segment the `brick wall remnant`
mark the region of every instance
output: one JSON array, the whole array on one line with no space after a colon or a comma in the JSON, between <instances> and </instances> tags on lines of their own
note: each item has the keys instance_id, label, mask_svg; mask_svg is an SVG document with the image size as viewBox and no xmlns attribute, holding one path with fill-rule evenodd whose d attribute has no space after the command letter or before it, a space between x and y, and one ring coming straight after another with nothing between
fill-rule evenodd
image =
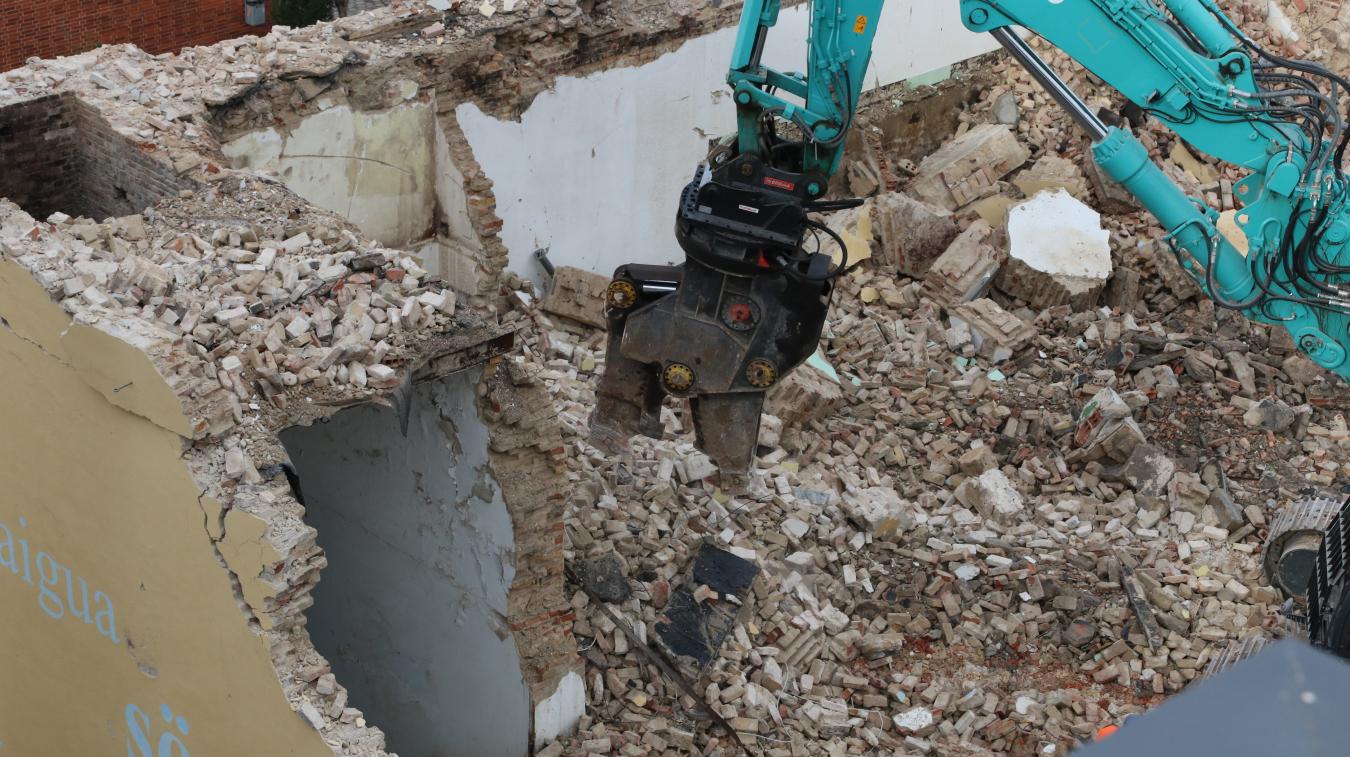
<instances>
[{"instance_id":1,"label":"brick wall remnant","mask_svg":"<svg viewBox=\"0 0 1350 757\"><path fill-rule=\"evenodd\" d=\"M0 193L42 220L57 212L99 219L137 214L158 200L194 186L193 182L177 176L172 167L124 137L96 110L71 93L41 97L0 108Z\"/></svg>"},{"instance_id":2,"label":"brick wall remnant","mask_svg":"<svg viewBox=\"0 0 1350 757\"><path fill-rule=\"evenodd\" d=\"M152 53L163 53L194 45L208 45L231 37L267 33L268 27L251 27L244 24L244 0L125 0L121 2L52 2L48 0L16 0L6 4L0 19L0 38L6 41L0 49L0 72L19 66L29 57L54 57L75 54L106 44L132 43Z\"/></svg>"}]
</instances>

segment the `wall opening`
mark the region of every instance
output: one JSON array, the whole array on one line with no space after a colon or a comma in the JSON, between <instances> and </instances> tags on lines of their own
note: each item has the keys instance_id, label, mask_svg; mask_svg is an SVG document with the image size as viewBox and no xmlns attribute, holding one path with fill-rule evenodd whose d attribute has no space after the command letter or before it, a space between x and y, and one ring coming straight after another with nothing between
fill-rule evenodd
<instances>
[{"instance_id":1,"label":"wall opening","mask_svg":"<svg viewBox=\"0 0 1350 757\"><path fill-rule=\"evenodd\" d=\"M528 754L531 703L507 615L507 595L515 573L512 523L500 490L488 467L489 431L477 414L474 373L467 371L416 386L405 437L396 410L374 405L353 407L310 427L288 429L280 435L295 468L308 524L315 528L328 560L306 616L311 639L350 694L350 702L388 735L388 749L406 757L457 757Z\"/></svg>"},{"instance_id":2,"label":"wall opening","mask_svg":"<svg viewBox=\"0 0 1350 757\"><path fill-rule=\"evenodd\" d=\"M196 185L174 173L171 167L142 152L136 145L114 130L98 112L71 94L53 95L0 108L0 197L7 197L37 219L45 219L57 212L100 220L140 213L157 201Z\"/></svg>"}]
</instances>

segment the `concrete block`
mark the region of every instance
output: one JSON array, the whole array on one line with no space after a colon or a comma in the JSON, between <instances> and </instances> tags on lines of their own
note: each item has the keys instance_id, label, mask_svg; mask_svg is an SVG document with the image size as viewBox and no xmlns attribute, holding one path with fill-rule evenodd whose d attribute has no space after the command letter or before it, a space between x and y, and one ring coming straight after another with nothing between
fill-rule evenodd
<instances>
[{"instance_id":1,"label":"concrete block","mask_svg":"<svg viewBox=\"0 0 1350 757\"><path fill-rule=\"evenodd\" d=\"M1099 214L1061 189L1041 193L1012 209L1009 214L1008 231L1011 249L1008 262L998 277L997 285L999 289L1030 304L1033 308L1042 309L1067 304L1079 311L1094 307L1112 271L1109 234L1102 226Z\"/></svg>"},{"instance_id":2,"label":"concrete block","mask_svg":"<svg viewBox=\"0 0 1350 757\"><path fill-rule=\"evenodd\" d=\"M606 324L604 313L604 296L610 281L608 277L570 266L561 266L556 269L552 290L540 305L546 312L571 319L598 328L604 328Z\"/></svg>"},{"instance_id":3,"label":"concrete block","mask_svg":"<svg viewBox=\"0 0 1350 757\"><path fill-rule=\"evenodd\" d=\"M955 239L945 252L934 263L924 278L924 288L927 294L944 305L953 305L977 299L988 290L999 270L1002 257L990 243L993 231L988 224L982 221L977 221Z\"/></svg>"},{"instance_id":4,"label":"concrete block","mask_svg":"<svg viewBox=\"0 0 1350 757\"><path fill-rule=\"evenodd\" d=\"M947 249L958 234L959 230L951 213L945 209L916 200L903 193L896 192L878 196L874 201L874 214L883 257L888 262L893 263L902 274L918 278L926 273L936 259Z\"/></svg>"},{"instance_id":5,"label":"concrete block","mask_svg":"<svg viewBox=\"0 0 1350 757\"><path fill-rule=\"evenodd\" d=\"M974 128L924 159L909 187L909 193L918 199L949 210L956 210L989 193L998 181L1026 162L1030 156L1029 150L1019 142L1009 126L998 124L984 124Z\"/></svg>"}]
</instances>

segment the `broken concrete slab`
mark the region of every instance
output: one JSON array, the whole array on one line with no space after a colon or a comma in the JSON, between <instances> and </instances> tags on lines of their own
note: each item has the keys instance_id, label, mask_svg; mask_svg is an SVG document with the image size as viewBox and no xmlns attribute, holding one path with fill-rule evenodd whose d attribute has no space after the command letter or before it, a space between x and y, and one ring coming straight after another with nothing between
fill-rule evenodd
<instances>
[{"instance_id":1,"label":"broken concrete slab","mask_svg":"<svg viewBox=\"0 0 1350 757\"><path fill-rule=\"evenodd\" d=\"M990 193L996 182L1025 163L1030 156L1030 151L1020 143L1009 126L998 124L983 124L973 128L962 136L948 143L922 161L907 191L917 199L950 210L956 210Z\"/></svg>"},{"instance_id":2,"label":"broken concrete slab","mask_svg":"<svg viewBox=\"0 0 1350 757\"><path fill-rule=\"evenodd\" d=\"M1026 202L1011 208L1008 223L1010 249L1008 261L996 281L999 289L1030 304L1033 308L1042 309L1067 304L1079 312L1095 305L1111 274L1112 268L1109 234L1102 226L1099 214L1063 190L1053 190L1040 193Z\"/></svg>"},{"instance_id":3,"label":"broken concrete slab","mask_svg":"<svg viewBox=\"0 0 1350 757\"><path fill-rule=\"evenodd\" d=\"M604 312L605 295L610 279L606 276L570 266L561 266L556 269L553 280L553 288L540 304L545 311L598 328L604 328L606 324Z\"/></svg>"},{"instance_id":4,"label":"broken concrete slab","mask_svg":"<svg viewBox=\"0 0 1350 757\"><path fill-rule=\"evenodd\" d=\"M958 236L941 256L933 264L924 278L924 290L934 299L946 306L955 306L981 297L993 283L1002 262L1002 256L991 244L993 232L990 226L983 221L977 221Z\"/></svg>"},{"instance_id":5,"label":"broken concrete slab","mask_svg":"<svg viewBox=\"0 0 1350 757\"><path fill-rule=\"evenodd\" d=\"M873 209L883 259L895 265L900 273L912 277L919 277L926 273L936 259L945 252L959 233L958 227L950 211L914 199L903 193L882 194L873 200Z\"/></svg>"},{"instance_id":6,"label":"broken concrete slab","mask_svg":"<svg viewBox=\"0 0 1350 757\"><path fill-rule=\"evenodd\" d=\"M959 323L970 330L972 344L976 353L998 363L1009 359L1029 344L1036 337L1036 330L1029 324L1007 311L991 299L980 299L954 307L951 312L950 318L954 326Z\"/></svg>"}]
</instances>

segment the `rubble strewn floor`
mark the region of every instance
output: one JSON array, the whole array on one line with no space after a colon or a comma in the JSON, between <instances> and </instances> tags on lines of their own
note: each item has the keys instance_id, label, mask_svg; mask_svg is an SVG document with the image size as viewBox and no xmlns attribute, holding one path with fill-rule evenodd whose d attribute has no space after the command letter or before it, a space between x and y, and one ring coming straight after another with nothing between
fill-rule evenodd
<instances>
[{"instance_id":1,"label":"rubble strewn floor","mask_svg":"<svg viewBox=\"0 0 1350 757\"><path fill-rule=\"evenodd\" d=\"M567 523L569 559L579 565L612 555L633 592L608 606L647 638L700 546L712 543L761 568L744 615L697 689L700 697L727 720L754 754L1061 754L1127 715L1154 707L1192 681L1232 642L1282 633L1281 596L1260 574L1260 553L1268 522L1279 508L1300 497L1350 486L1349 389L1296 354L1286 335L1216 309L1181 274L1151 220L1110 186L1092 190L1085 140L1018 69L1002 68L997 85L963 116L962 141L987 123L1005 123L1031 160L942 196L950 206L922 209L886 193L908 186L914 166L884 153L851 157L883 168L882 196L873 201L876 256L840 283L822 347L841 380L827 391L820 371L796 377L775 406L791 419L765 418L757 480L746 494L720 490L677 404L668 409L663 440L635 439L630 457L610 460L585 444L597 374L603 370L604 336L568 318L536 311L539 334L527 346L560 406L574 488ZM590 709L580 734L540 754L735 754L742 748L643 656L585 592L576 591L576 634L587 662ZM1000 230L1009 206L1044 187L1061 187L1103 212L1115 270L1105 290L1031 309L1014 281L927 279L915 268L964 243L940 230L947 209L997 267L1005 264L1008 241ZM1217 207L1232 208L1230 173L1195 159L1168 161L1167 172ZM1185 148L1153 126L1141 134L1159 156ZM1070 78L1097 106L1118 104L1079 72ZM1249 30L1262 32L1264 13L1235 8ZM1236 508L1224 505L1213 463L1223 468ZM1142 596L1148 617L1141 622L1126 588ZM986 265L962 253L959 270ZM701 602L729 600L705 590Z\"/></svg>"},{"instance_id":2,"label":"rubble strewn floor","mask_svg":"<svg viewBox=\"0 0 1350 757\"><path fill-rule=\"evenodd\" d=\"M479 503L508 509L512 541L492 510L497 538L473 544L474 570L495 569L487 609L476 608L498 641L515 638L507 699L519 724L523 681L534 709L534 732L583 669L589 705L581 733L540 750L560 754L729 754L739 747L640 653L586 592L563 593L564 560L604 572L611 605L638 640L673 602L717 603L734 622L694 692L762 754L1060 754L1101 727L1182 690L1232 643L1282 632L1277 594L1259 568L1267 524L1282 505L1350 483L1350 392L1296 353L1284 334L1214 309L1165 250L1159 230L1087 160L1085 141L1026 76L1004 62L983 73L995 84L954 119L956 135L922 161L883 146L886 94L876 96L841 182L875 195L865 210L829 219L869 259L839 282L821 356L786 380L768 404L758 471L748 492L717 487L673 404L662 440L635 440L631 454L608 459L585 443L597 377L605 367L597 297L605 277L568 269L562 293L544 300L508 271L491 187L458 130L452 108L472 99L495 113L520 113L552 77L654 58L683 39L729 23L736 9L704 0L626 4L580 0L434 4L415 0L325 26L151 57L126 46L36 64L0 77L0 127L21 135L38 118L61 138L0 155L0 274L58 303L91 340L96 332L148 358L151 386L100 384L102 366L77 366L108 401L183 437L183 460L198 481L208 548L215 550L241 610L239 618L265 645L289 704L337 755L385 754L375 687L394 686L338 657L347 643L326 607L306 627L320 577L346 573L362 539L336 525L327 569L322 511L349 488L331 480L305 514L298 497L311 475L299 450L300 488L286 478L287 441L359 421L357 435L390 432L410 392L423 398L411 422L443 435L426 468L457 462L477 466L453 483ZM409 102L437 110L436 132L460 174L467 232L477 244L471 286L366 237L350 220L316 209L271 174L234 169L221 145L264 129L290 130L332 103L349 103L355 113ZM1065 278L1012 254L1005 229L1012 208L1044 188L1100 211L1112 265L1104 261ZM1232 177L1154 126L1139 129L1154 155L1167 156L1167 172L1216 208L1232 209ZM1273 40L1283 51L1345 63L1350 6L1319 6L1292 21L1317 35ZM689 566L711 544L754 564L738 603L706 586L689 586ZM1253 34L1265 35L1266 1L1226 3ZM454 412L433 417L424 393L458 381ZM1081 72L1068 77L1097 107L1119 104ZM0 328L22 332L56 328L36 315ZM469 422L473 456L452 450ZM483 524L436 534L432 547Z\"/></svg>"}]
</instances>

